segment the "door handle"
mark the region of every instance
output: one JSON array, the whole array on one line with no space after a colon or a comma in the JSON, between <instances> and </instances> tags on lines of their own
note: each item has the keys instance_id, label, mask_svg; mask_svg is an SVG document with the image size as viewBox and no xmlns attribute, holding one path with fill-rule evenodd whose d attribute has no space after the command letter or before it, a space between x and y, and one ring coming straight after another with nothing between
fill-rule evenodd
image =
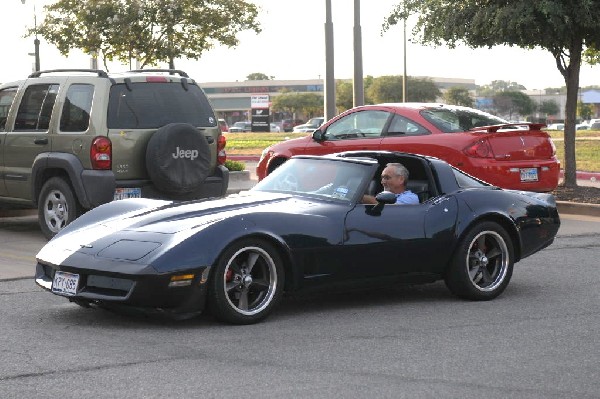
<instances>
[{"instance_id":1,"label":"door handle","mask_svg":"<svg viewBox=\"0 0 600 399\"><path fill-rule=\"evenodd\" d=\"M46 138L39 138L34 140L34 144L44 145L48 144L48 139Z\"/></svg>"}]
</instances>

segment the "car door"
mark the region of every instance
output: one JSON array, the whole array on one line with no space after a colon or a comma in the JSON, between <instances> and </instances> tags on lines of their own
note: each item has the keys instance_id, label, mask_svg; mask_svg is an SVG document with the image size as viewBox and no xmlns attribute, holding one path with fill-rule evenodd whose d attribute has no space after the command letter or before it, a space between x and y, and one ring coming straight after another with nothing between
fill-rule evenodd
<instances>
[{"instance_id":1,"label":"car door","mask_svg":"<svg viewBox=\"0 0 600 399\"><path fill-rule=\"evenodd\" d=\"M52 115L60 84L56 82L51 82L40 80L40 82L28 85L18 103L16 115L12 124L7 125L4 142L4 177L7 195L16 198L31 199L31 193L32 165L36 157L41 153L50 151L51 147L50 131L52 122Z\"/></svg>"},{"instance_id":2,"label":"car door","mask_svg":"<svg viewBox=\"0 0 600 399\"><path fill-rule=\"evenodd\" d=\"M7 87L0 90L0 196L6 196L7 192L4 180L5 171L4 158L4 151L6 139L6 126L8 123L9 114L12 104L17 93L18 87L14 86L15 87Z\"/></svg>"},{"instance_id":3,"label":"car door","mask_svg":"<svg viewBox=\"0 0 600 399\"><path fill-rule=\"evenodd\" d=\"M421 274L440 273L451 254L454 242L454 233L458 207L454 197L443 196L417 205L385 205L378 213L373 205L358 204L347 216L345 224L345 238L344 243L348 275L357 278L406 274Z\"/></svg>"},{"instance_id":4,"label":"car door","mask_svg":"<svg viewBox=\"0 0 600 399\"><path fill-rule=\"evenodd\" d=\"M379 150L381 139L387 123L391 116L391 113L383 110L363 110L348 114L327 126L324 132L324 140L318 141L312 140L307 146L305 150L307 154L322 155L338 152L360 150Z\"/></svg>"}]
</instances>

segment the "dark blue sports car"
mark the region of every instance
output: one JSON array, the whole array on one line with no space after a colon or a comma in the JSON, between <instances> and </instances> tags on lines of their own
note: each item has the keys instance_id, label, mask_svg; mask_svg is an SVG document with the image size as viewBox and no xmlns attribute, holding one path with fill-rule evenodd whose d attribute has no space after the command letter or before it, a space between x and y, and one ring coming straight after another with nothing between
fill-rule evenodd
<instances>
[{"instance_id":1,"label":"dark blue sports car","mask_svg":"<svg viewBox=\"0 0 600 399\"><path fill-rule=\"evenodd\" d=\"M45 289L85 307L93 305L105 308L130 308L164 313L179 318L189 317L208 309L220 320L238 324L254 323L263 319L273 310L285 292L359 284L428 283L443 279L451 292L459 297L474 300L490 300L501 294L510 282L514 263L552 244L560 224L554 197L550 194L503 190L469 176L438 159L410 154L386 152L353 152L326 156L298 156L288 161L249 191L219 199L184 202L137 199L115 201L92 210L73 222L46 245L37 256L36 283ZM408 188L419 196L420 203L415 205L395 205L395 195L381 191L380 178L385 164L400 162L410 171ZM377 194L378 204L362 204L361 199L365 193Z\"/></svg>"}]
</instances>

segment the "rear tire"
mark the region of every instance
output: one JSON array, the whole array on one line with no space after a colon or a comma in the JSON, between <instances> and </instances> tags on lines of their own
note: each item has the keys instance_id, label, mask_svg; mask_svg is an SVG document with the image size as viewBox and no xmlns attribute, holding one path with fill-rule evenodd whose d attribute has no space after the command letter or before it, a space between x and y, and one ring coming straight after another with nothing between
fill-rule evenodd
<instances>
[{"instance_id":1,"label":"rear tire","mask_svg":"<svg viewBox=\"0 0 600 399\"><path fill-rule=\"evenodd\" d=\"M73 191L69 183L62 178L58 177L51 177L43 186L40 192L38 203L38 218L42 232L47 239L51 239L81 214L80 207Z\"/></svg>"},{"instance_id":2,"label":"rear tire","mask_svg":"<svg viewBox=\"0 0 600 399\"><path fill-rule=\"evenodd\" d=\"M280 300L283 292L284 280L284 270L281 258L277 250L266 241L258 239L243 239L228 247L222 254L212 273L209 285L209 295L208 302L210 310L215 317L222 321L234 324L252 324L260 321L267 317Z\"/></svg>"},{"instance_id":3,"label":"rear tire","mask_svg":"<svg viewBox=\"0 0 600 399\"><path fill-rule=\"evenodd\" d=\"M512 241L505 229L495 222L481 222L470 229L459 243L445 277L445 283L452 293L459 297L472 300L490 300L496 298L506 289L512 276L514 263L514 253Z\"/></svg>"}]
</instances>

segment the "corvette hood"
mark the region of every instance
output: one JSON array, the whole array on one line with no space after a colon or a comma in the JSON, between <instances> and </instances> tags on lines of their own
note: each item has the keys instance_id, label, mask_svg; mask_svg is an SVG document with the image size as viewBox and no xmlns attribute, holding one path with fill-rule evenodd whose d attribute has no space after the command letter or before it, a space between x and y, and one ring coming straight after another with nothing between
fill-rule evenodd
<instances>
[{"instance_id":1,"label":"corvette hood","mask_svg":"<svg viewBox=\"0 0 600 399\"><path fill-rule=\"evenodd\" d=\"M209 226L228 218L243 218L247 214L287 212L304 212L320 204L310 199L283 194L251 191L227 197L223 199L175 203L160 201L148 201L148 207L136 210L110 218L102 218L74 229L64 231L53 239L38 253L37 258L56 264L58 264L73 252L102 256L104 249L110 247L128 255L126 260L133 261L143 258L147 254L169 242L182 242L188 237ZM87 215L87 219L93 219L95 210L91 210Z\"/></svg>"}]
</instances>

